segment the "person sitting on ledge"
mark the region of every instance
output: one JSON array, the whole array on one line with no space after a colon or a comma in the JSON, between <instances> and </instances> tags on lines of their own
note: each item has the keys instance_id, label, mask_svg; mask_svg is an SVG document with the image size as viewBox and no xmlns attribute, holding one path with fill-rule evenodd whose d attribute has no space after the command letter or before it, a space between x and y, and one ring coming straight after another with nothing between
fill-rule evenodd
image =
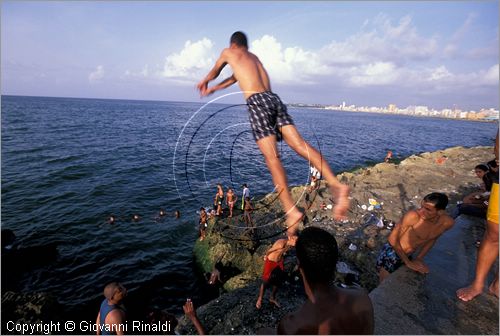
<instances>
[{"instance_id":1,"label":"person sitting on ledge","mask_svg":"<svg viewBox=\"0 0 500 336\"><path fill-rule=\"evenodd\" d=\"M448 201L448 197L441 193L434 192L427 195L423 198L420 209L407 212L402 219L395 227L389 236L388 241L383 247L377 259L376 267L379 274L379 281L380 283L391 273L404 264L409 268L422 274L429 273L429 269L427 265L423 263L423 258L430 250L441 235L453 226L454 220L445 211ZM409 256L417 250L420 250L417 256L413 260Z\"/></svg>"},{"instance_id":2,"label":"person sitting on ledge","mask_svg":"<svg viewBox=\"0 0 500 336\"><path fill-rule=\"evenodd\" d=\"M343 289L330 284L334 280L338 255L338 249L336 240L331 234L324 230L316 227L308 227L301 232L296 243L296 251L299 270L301 274L306 294L308 299L298 311L285 315L278 324L277 334L373 334L374 328L374 315L372 303L366 291L359 289Z\"/></svg>"}]
</instances>

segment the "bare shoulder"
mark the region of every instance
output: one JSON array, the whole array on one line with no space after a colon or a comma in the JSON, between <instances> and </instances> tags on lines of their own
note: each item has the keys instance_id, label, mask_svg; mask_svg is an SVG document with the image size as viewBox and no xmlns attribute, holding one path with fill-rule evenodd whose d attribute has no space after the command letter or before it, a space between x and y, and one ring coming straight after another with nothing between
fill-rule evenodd
<instances>
[{"instance_id":1,"label":"bare shoulder","mask_svg":"<svg viewBox=\"0 0 500 336\"><path fill-rule=\"evenodd\" d=\"M107 317L108 323L122 323L125 319L125 313L120 309L112 309L114 310L110 311ZM108 319L109 317L109 321Z\"/></svg>"},{"instance_id":2,"label":"bare shoulder","mask_svg":"<svg viewBox=\"0 0 500 336\"><path fill-rule=\"evenodd\" d=\"M443 226L444 226L446 230L450 229L454 224L454 219L446 213L441 216L441 222Z\"/></svg>"},{"instance_id":3,"label":"bare shoulder","mask_svg":"<svg viewBox=\"0 0 500 336\"><path fill-rule=\"evenodd\" d=\"M300 318L300 311L292 313L290 313L286 315L282 318L278 324L277 330L277 334L282 334L291 335L298 334L298 331L302 329L302 321L305 319Z\"/></svg>"},{"instance_id":4,"label":"bare shoulder","mask_svg":"<svg viewBox=\"0 0 500 336\"><path fill-rule=\"evenodd\" d=\"M420 218L420 216L416 210L410 210L404 215L402 220L401 223L403 226L408 225L412 225L417 222Z\"/></svg>"},{"instance_id":5,"label":"bare shoulder","mask_svg":"<svg viewBox=\"0 0 500 336\"><path fill-rule=\"evenodd\" d=\"M286 245L287 239L280 239L276 241L273 245L273 247L282 247Z\"/></svg>"}]
</instances>

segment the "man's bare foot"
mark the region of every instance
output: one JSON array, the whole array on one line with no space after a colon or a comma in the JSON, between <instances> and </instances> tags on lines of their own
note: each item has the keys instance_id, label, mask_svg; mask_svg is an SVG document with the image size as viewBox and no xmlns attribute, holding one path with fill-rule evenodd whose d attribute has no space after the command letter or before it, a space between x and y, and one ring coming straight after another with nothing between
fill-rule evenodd
<instances>
[{"instance_id":1,"label":"man's bare foot","mask_svg":"<svg viewBox=\"0 0 500 336\"><path fill-rule=\"evenodd\" d=\"M489 294L496 296L498 299L499 295L499 290L498 283L498 279L495 279L490 285L488 290Z\"/></svg>"},{"instance_id":2,"label":"man's bare foot","mask_svg":"<svg viewBox=\"0 0 500 336\"><path fill-rule=\"evenodd\" d=\"M280 308L281 308L281 307L277 300L275 299L271 299L270 297L270 300L269 300L271 304L273 304L275 307Z\"/></svg>"},{"instance_id":3,"label":"man's bare foot","mask_svg":"<svg viewBox=\"0 0 500 336\"><path fill-rule=\"evenodd\" d=\"M349 198L348 198L350 190L349 186L343 184L339 184L341 185L333 190L332 189L332 194L335 195L335 205L333 209L333 218L336 220L343 220L347 219L347 212L349 208L350 204Z\"/></svg>"},{"instance_id":4,"label":"man's bare foot","mask_svg":"<svg viewBox=\"0 0 500 336\"><path fill-rule=\"evenodd\" d=\"M298 231L298 225L304 216L304 214L295 207L292 208L287 214L286 222L287 226L287 235L291 236L296 235L297 229Z\"/></svg>"},{"instance_id":5,"label":"man's bare foot","mask_svg":"<svg viewBox=\"0 0 500 336\"><path fill-rule=\"evenodd\" d=\"M262 298L259 297L256 303L256 309L260 309L262 304Z\"/></svg>"},{"instance_id":6,"label":"man's bare foot","mask_svg":"<svg viewBox=\"0 0 500 336\"><path fill-rule=\"evenodd\" d=\"M472 285L470 285L470 286L462 288L456 291L456 294L459 299L466 302L471 300L482 293L482 288L480 289L476 288Z\"/></svg>"}]
</instances>

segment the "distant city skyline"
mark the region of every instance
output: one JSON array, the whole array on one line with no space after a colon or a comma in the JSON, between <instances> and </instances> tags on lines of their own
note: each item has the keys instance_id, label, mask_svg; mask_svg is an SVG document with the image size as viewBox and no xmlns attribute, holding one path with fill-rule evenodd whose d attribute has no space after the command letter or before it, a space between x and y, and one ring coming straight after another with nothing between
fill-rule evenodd
<instances>
[{"instance_id":1,"label":"distant city skyline","mask_svg":"<svg viewBox=\"0 0 500 336\"><path fill-rule=\"evenodd\" d=\"M400 107L425 105L436 109L455 108L478 111L482 108L499 108L498 24L498 1L404 2L340 2L334 1L312 2L250 2L115 2L3 1L1 16L1 94L44 96L206 102L215 97L200 99L194 86L209 70L234 31L241 30L248 34L250 49L260 58L270 75L273 90L285 101L328 105L345 103L360 106L387 106L392 103ZM242 102L242 96L232 94L224 103ZM239 87L233 86L220 94L237 91ZM228 68L223 75L231 74Z\"/></svg>"}]
</instances>

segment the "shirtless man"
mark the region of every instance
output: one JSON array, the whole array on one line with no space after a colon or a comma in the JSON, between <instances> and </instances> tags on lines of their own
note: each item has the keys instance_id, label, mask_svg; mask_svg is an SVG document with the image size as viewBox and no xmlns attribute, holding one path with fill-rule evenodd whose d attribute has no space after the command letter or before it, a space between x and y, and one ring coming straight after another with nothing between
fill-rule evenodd
<instances>
[{"instance_id":1,"label":"shirtless man","mask_svg":"<svg viewBox=\"0 0 500 336\"><path fill-rule=\"evenodd\" d=\"M217 208L216 213L217 216L220 216L222 213L222 203L224 199L224 193L222 187L222 185L218 184L217 185L217 192L214 199L214 204Z\"/></svg>"},{"instance_id":2,"label":"shirtless man","mask_svg":"<svg viewBox=\"0 0 500 336\"><path fill-rule=\"evenodd\" d=\"M284 254L290 249L294 246L298 236L288 236L288 239L281 239L277 240L267 252L264 258L265 263L264 264L263 274L262 278L263 282L260 287L259 294L256 304L256 309L261 309L262 301L265 289L270 285L269 280L271 274L275 268L279 267L283 272L284 268ZM272 291L269 302L279 308L280 306L276 298L277 287L274 283Z\"/></svg>"},{"instance_id":3,"label":"shirtless man","mask_svg":"<svg viewBox=\"0 0 500 336\"><path fill-rule=\"evenodd\" d=\"M207 229L207 214L205 208L201 207L200 209L199 228L200 241L203 241L205 237L206 227Z\"/></svg>"},{"instance_id":4,"label":"shirtless man","mask_svg":"<svg viewBox=\"0 0 500 336\"><path fill-rule=\"evenodd\" d=\"M429 268L423 261L424 256L429 252L439 237L453 226L454 220L445 211L448 201L448 197L441 193L434 193L425 196L422 201L420 209L407 212L388 237L388 242L383 246L382 250L377 259L377 269L379 273L379 281L380 283L391 273L404 264L409 268L422 274L429 273ZM409 256L417 250L420 250L416 257L411 260Z\"/></svg>"},{"instance_id":5,"label":"shirtless man","mask_svg":"<svg viewBox=\"0 0 500 336\"><path fill-rule=\"evenodd\" d=\"M233 212L234 204L235 204L237 200L237 196L236 196L231 188L229 188L226 194L226 204L228 205L229 209L229 216L227 217L231 218L233 216Z\"/></svg>"},{"instance_id":6,"label":"shirtless man","mask_svg":"<svg viewBox=\"0 0 500 336\"><path fill-rule=\"evenodd\" d=\"M229 48L224 49L212 69L203 80L198 83L197 87L202 96L207 96L219 90L224 89L237 82L238 82L248 105L250 122L255 140L264 157L287 217L286 222L289 235L294 235L297 229L298 222L303 218L303 214L297 209L288 189L286 173L279 157L276 143L283 138L290 147L302 157L309 160L321 173L326 179L336 200L336 205L333 209L333 215L336 220L345 219L349 204L348 196L349 192L349 187L339 182L321 154L304 140L298 132L285 106L277 95L271 92L271 87L268 75L259 59L253 54L248 51L247 37L241 32L234 32L231 37ZM224 67L229 64L234 74L217 85L208 88L208 83L218 77Z\"/></svg>"},{"instance_id":7,"label":"shirtless man","mask_svg":"<svg viewBox=\"0 0 500 336\"><path fill-rule=\"evenodd\" d=\"M285 315L278 324L277 334L322 334L326 335L343 334L373 334L374 328L374 316L372 303L366 291L359 289L346 289L330 285L335 276L338 251L336 240L331 234L317 227L308 227L302 231L296 243L296 250L299 267L308 301L307 300L298 311Z\"/></svg>"},{"instance_id":8,"label":"shirtless man","mask_svg":"<svg viewBox=\"0 0 500 336\"><path fill-rule=\"evenodd\" d=\"M252 205L249 197L248 196L245 200L244 209L244 215L243 213L244 221L245 223L248 228L251 228L251 232L253 232L253 228L254 226L251 215L254 209Z\"/></svg>"}]
</instances>

